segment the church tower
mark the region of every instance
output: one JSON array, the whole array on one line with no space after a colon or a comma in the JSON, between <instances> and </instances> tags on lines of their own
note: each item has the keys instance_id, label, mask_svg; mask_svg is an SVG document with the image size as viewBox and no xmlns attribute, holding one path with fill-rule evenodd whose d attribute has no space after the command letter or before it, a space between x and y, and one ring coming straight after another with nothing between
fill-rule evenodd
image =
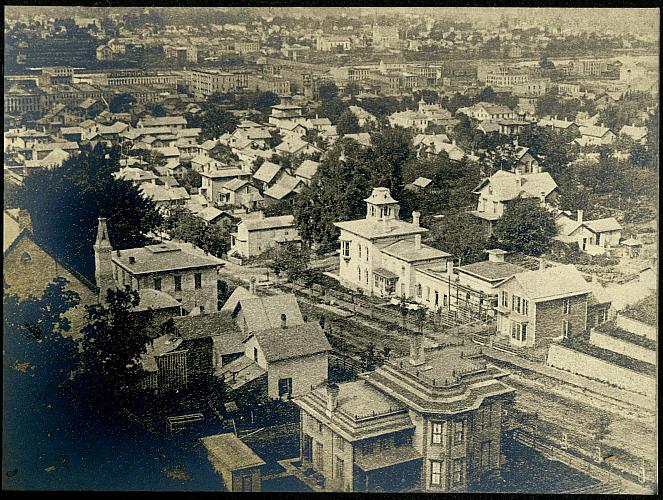
<instances>
[{"instance_id":1,"label":"church tower","mask_svg":"<svg viewBox=\"0 0 663 500\"><path fill-rule=\"evenodd\" d=\"M112 262L111 258L113 249L109 239L106 218L100 217L98 220L98 228L96 240L94 247L95 261L95 276L97 288L99 289L99 297L102 301L105 299L107 290L116 288L115 281L113 275Z\"/></svg>"},{"instance_id":2,"label":"church tower","mask_svg":"<svg viewBox=\"0 0 663 500\"><path fill-rule=\"evenodd\" d=\"M372 195L364 200L367 204L367 210L366 219L386 222L390 220L398 220L398 213L401 206L391 196L389 188L384 187L373 188Z\"/></svg>"}]
</instances>

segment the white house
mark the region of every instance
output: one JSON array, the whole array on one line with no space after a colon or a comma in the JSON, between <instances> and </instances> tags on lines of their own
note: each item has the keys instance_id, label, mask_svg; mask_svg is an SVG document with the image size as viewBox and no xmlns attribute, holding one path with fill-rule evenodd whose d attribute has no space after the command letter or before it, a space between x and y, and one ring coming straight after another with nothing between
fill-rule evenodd
<instances>
[{"instance_id":1,"label":"white house","mask_svg":"<svg viewBox=\"0 0 663 500\"><path fill-rule=\"evenodd\" d=\"M388 187L373 188L371 196L364 200L367 205L367 213L364 219L339 222L333 224L341 230L339 241L341 245L339 275L340 282L349 288L360 289L369 295L410 297L414 295L416 282L415 272L417 268L426 265L445 263L451 255L421 243L421 236L429 230L419 226L419 212L413 212L413 223L400 220L397 215L401 206L392 198Z\"/></svg>"},{"instance_id":2,"label":"white house","mask_svg":"<svg viewBox=\"0 0 663 500\"><path fill-rule=\"evenodd\" d=\"M257 256L281 243L294 242L300 241L300 237L294 222L294 217L291 215L272 217L265 217L261 212L258 218L245 219L238 224L236 233L231 233L231 248L229 254L231 256L240 256L246 258Z\"/></svg>"}]
</instances>

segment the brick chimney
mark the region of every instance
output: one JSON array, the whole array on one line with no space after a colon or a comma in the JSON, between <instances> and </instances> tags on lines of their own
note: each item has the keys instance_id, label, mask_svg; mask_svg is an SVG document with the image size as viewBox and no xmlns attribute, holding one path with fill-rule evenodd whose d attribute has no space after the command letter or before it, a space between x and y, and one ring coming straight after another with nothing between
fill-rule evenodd
<instances>
[{"instance_id":1,"label":"brick chimney","mask_svg":"<svg viewBox=\"0 0 663 500\"><path fill-rule=\"evenodd\" d=\"M584 212L582 209L578 209L577 212L577 222L579 223L583 223L583 218Z\"/></svg>"},{"instance_id":2,"label":"brick chimney","mask_svg":"<svg viewBox=\"0 0 663 500\"><path fill-rule=\"evenodd\" d=\"M413 220L413 224L415 227L419 227L420 225L420 219L421 213L418 211L414 211L412 214Z\"/></svg>"},{"instance_id":3,"label":"brick chimney","mask_svg":"<svg viewBox=\"0 0 663 500\"><path fill-rule=\"evenodd\" d=\"M340 390L339 385L335 384L329 384L326 388L327 403L326 408L327 417L330 418L335 410L338 406L338 398Z\"/></svg>"},{"instance_id":4,"label":"brick chimney","mask_svg":"<svg viewBox=\"0 0 663 500\"><path fill-rule=\"evenodd\" d=\"M413 332L410 337L410 357L409 361L411 365L416 366L423 364L425 361L424 357L423 338L423 334L420 332Z\"/></svg>"},{"instance_id":5,"label":"brick chimney","mask_svg":"<svg viewBox=\"0 0 663 500\"><path fill-rule=\"evenodd\" d=\"M488 262L505 262L505 256L507 252L501 249L489 249L491 250L486 250L486 254L487 252L489 256Z\"/></svg>"},{"instance_id":6,"label":"brick chimney","mask_svg":"<svg viewBox=\"0 0 663 500\"><path fill-rule=\"evenodd\" d=\"M543 270L547 268L547 263L545 259L541 258L539 262L539 270Z\"/></svg>"},{"instance_id":7,"label":"brick chimney","mask_svg":"<svg viewBox=\"0 0 663 500\"><path fill-rule=\"evenodd\" d=\"M446 262L446 270L449 275L453 274L453 259L452 261L451 259Z\"/></svg>"},{"instance_id":8,"label":"brick chimney","mask_svg":"<svg viewBox=\"0 0 663 500\"><path fill-rule=\"evenodd\" d=\"M251 276L250 279L250 292L252 295L256 295L256 278L255 276Z\"/></svg>"},{"instance_id":9,"label":"brick chimney","mask_svg":"<svg viewBox=\"0 0 663 500\"><path fill-rule=\"evenodd\" d=\"M20 208L18 214L18 223L20 231L25 230L32 232L32 225L30 212L26 209Z\"/></svg>"},{"instance_id":10,"label":"brick chimney","mask_svg":"<svg viewBox=\"0 0 663 500\"><path fill-rule=\"evenodd\" d=\"M281 314L281 328L286 329L287 327L287 318L286 314Z\"/></svg>"}]
</instances>

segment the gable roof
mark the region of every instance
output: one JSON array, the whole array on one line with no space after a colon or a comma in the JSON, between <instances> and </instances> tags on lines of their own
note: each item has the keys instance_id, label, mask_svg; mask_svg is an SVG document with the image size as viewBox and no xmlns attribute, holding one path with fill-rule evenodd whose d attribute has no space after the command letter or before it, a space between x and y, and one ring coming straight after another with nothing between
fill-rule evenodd
<instances>
[{"instance_id":1,"label":"gable roof","mask_svg":"<svg viewBox=\"0 0 663 500\"><path fill-rule=\"evenodd\" d=\"M120 251L120 255L113 253L111 260L135 275L159 272L166 272L187 269L217 267L223 266L224 262L210 255L206 256L192 251L185 250L185 244L165 243L150 245ZM133 257L133 261L129 258Z\"/></svg>"},{"instance_id":2,"label":"gable roof","mask_svg":"<svg viewBox=\"0 0 663 500\"><path fill-rule=\"evenodd\" d=\"M413 185L419 187L424 188L428 186L432 183L432 180L424 177L419 177L412 182Z\"/></svg>"},{"instance_id":3,"label":"gable roof","mask_svg":"<svg viewBox=\"0 0 663 500\"><path fill-rule=\"evenodd\" d=\"M489 178L485 179L477 186L473 192L475 194L480 194L481 190L489 184L492 188L492 194L494 199L500 201L507 201L515 199L520 195L524 197L540 197L542 192L546 196L557 188L557 184L548 172L521 174L522 186L518 182L518 176L513 173L499 170Z\"/></svg>"},{"instance_id":4,"label":"gable roof","mask_svg":"<svg viewBox=\"0 0 663 500\"><path fill-rule=\"evenodd\" d=\"M250 182L246 181L248 180L238 178L234 178L222 186L222 189L228 190L232 192L234 192L240 189Z\"/></svg>"},{"instance_id":5,"label":"gable roof","mask_svg":"<svg viewBox=\"0 0 663 500\"><path fill-rule=\"evenodd\" d=\"M249 231L270 229L294 226L294 215L282 215L284 216L279 216L259 218L245 219L239 224L243 226Z\"/></svg>"},{"instance_id":6,"label":"gable roof","mask_svg":"<svg viewBox=\"0 0 663 500\"><path fill-rule=\"evenodd\" d=\"M587 136L600 138L612 131L608 128L599 126L585 126L583 125L579 127L579 131L582 136Z\"/></svg>"},{"instance_id":7,"label":"gable roof","mask_svg":"<svg viewBox=\"0 0 663 500\"><path fill-rule=\"evenodd\" d=\"M215 207L211 206L208 206L196 214L199 217L210 223L211 223L221 215L224 213Z\"/></svg>"},{"instance_id":8,"label":"gable roof","mask_svg":"<svg viewBox=\"0 0 663 500\"><path fill-rule=\"evenodd\" d=\"M265 161L253 175L253 178L259 181L268 183L272 181L276 175L280 172L283 167L280 165L273 163L269 161Z\"/></svg>"},{"instance_id":9,"label":"gable roof","mask_svg":"<svg viewBox=\"0 0 663 500\"><path fill-rule=\"evenodd\" d=\"M361 133L345 134L342 138L347 138L355 140L358 143L367 147L371 147L371 138L369 133L365 132L359 132Z\"/></svg>"},{"instance_id":10,"label":"gable roof","mask_svg":"<svg viewBox=\"0 0 663 500\"><path fill-rule=\"evenodd\" d=\"M264 191L264 195L274 199L280 200L295 191L299 185L304 183L301 179L286 174L281 177L277 183Z\"/></svg>"},{"instance_id":11,"label":"gable roof","mask_svg":"<svg viewBox=\"0 0 663 500\"><path fill-rule=\"evenodd\" d=\"M252 334L256 339L264 355L267 362L274 362L303 356L307 356L331 351L332 349L320 325L316 322L308 322L297 325L289 326L285 328L278 327L267 330L257 331Z\"/></svg>"},{"instance_id":12,"label":"gable roof","mask_svg":"<svg viewBox=\"0 0 663 500\"><path fill-rule=\"evenodd\" d=\"M296 171L294 175L307 179L312 179L317 172L320 164L319 163L309 159L308 159L303 162Z\"/></svg>"},{"instance_id":13,"label":"gable roof","mask_svg":"<svg viewBox=\"0 0 663 500\"><path fill-rule=\"evenodd\" d=\"M503 285L511 280L516 280L523 290L526 297L536 302L582 294L590 292L590 287L581 274L572 263L567 265L555 266L540 270L521 272L504 281Z\"/></svg>"},{"instance_id":14,"label":"gable roof","mask_svg":"<svg viewBox=\"0 0 663 500\"><path fill-rule=\"evenodd\" d=\"M612 217L588 221L584 221L583 224L594 233L606 232L613 231L617 231L622 229L622 227L617 220L613 217Z\"/></svg>"},{"instance_id":15,"label":"gable roof","mask_svg":"<svg viewBox=\"0 0 663 500\"><path fill-rule=\"evenodd\" d=\"M296 299L295 294L280 294L272 296L258 297L240 299L236 307L234 317L241 309L246 324L247 332L254 332L278 328L280 328L281 322L281 314L285 314L287 325L292 326L300 325L304 323L302 315Z\"/></svg>"},{"instance_id":16,"label":"gable roof","mask_svg":"<svg viewBox=\"0 0 663 500\"><path fill-rule=\"evenodd\" d=\"M171 117L168 116L164 117L156 117L146 118L141 121L141 127L154 127L174 125L187 125L187 120L182 116L173 116Z\"/></svg>"},{"instance_id":17,"label":"gable roof","mask_svg":"<svg viewBox=\"0 0 663 500\"><path fill-rule=\"evenodd\" d=\"M504 279L526 270L526 269L518 265L506 262L499 262L483 261L458 267L457 271L473 275L484 279L488 281L496 281Z\"/></svg>"},{"instance_id":18,"label":"gable roof","mask_svg":"<svg viewBox=\"0 0 663 500\"><path fill-rule=\"evenodd\" d=\"M226 301L220 310L232 313L241 299L257 298L256 296L250 293L251 292L242 286L238 286L231 294Z\"/></svg>"},{"instance_id":19,"label":"gable roof","mask_svg":"<svg viewBox=\"0 0 663 500\"><path fill-rule=\"evenodd\" d=\"M172 318L172 325L176 331L178 336L185 340L223 335L234 334L241 339L241 331L230 313L226 311L218 311L213 313L190 316L180 316Z\"/></svg>"}]
</instances>

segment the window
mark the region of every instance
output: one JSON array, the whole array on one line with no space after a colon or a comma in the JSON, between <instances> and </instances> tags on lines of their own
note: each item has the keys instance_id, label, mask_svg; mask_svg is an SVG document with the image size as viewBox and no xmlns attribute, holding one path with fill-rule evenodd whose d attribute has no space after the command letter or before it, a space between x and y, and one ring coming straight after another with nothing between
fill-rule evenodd
<instances>
[{"instance_id":1,"label":"window","mask_svg":"<svg viewBox=\"0 0 663 500\"><path fill-rule=\"evenodd\" d=\"M344 440L341 436L337 436L337 447L338 451L343 451L344 449Z\"/></svg>"},{"instance_id":2,"label":"window","mask_svg":"<svg viewBox=\"0 0 663 500\"><path fill-rule=\"evenodd\" d=\"M374 275L374 285L376 288L380 288L380 280L378 275Z\"/></svg>"},{"instance_id":3,"label":"window","mask_svg":"<svg viewBox=\"0 0 663 500\"><path fill-rule=\"evenodd\" d=\"M527 335L527 325L518 323L511 321L511 338L522 342L526 341Z\"/></svg>"},{"instance_id":4,"label":"window","mask_svg":"<svg viewBox=\"0 0 663 500\"><path fill-rule=\"evenodd\" d=\"M434 294L435 298L434 301L434 305L437 306L439 305L439 293L436 289Z\"/></svg>"},{"instance_id":5,"label":"window","mask_svg":"<svg viewBox=\"0 0 663 500\"><path fill-rule=\"evenodd\" d=\"M491 441L485 441L481 442L480 451L480 469L484 470L491 468L491 451L492 445Z\"/></svg>"},{"instance_id":6,"label":"window","mask_svg":"<svg viewBox=\"0 0 663 500\"><path fill-rule=\"evenodd\" d=\"M319 433L323 433L324 427L322 423L320 422L318 422L318 431Z\"/></svg>"},{"instance_id":7,"label":"window","mask_svg":"<svg viewBox=\"0 0 663 500\"><path fill-rule=\"evenodd\" d=\"M563 314L570 314L570 305L571 307L570 299L568 298L563 300Z\"/></svg>"},{"instance_id":8,"label":"window","mask_svg":"<svg viewBox=\"0 0 663 500\"><path fill-rule=\"evenodd\" d=\"M242 478L242 492L251 492L253 491L252 482L252 475L243 475Z\"/></svg>"},{"instance_id":9,"label":"window","mask_svg":"<svg viewBox=\"0 0 663 500\"><path fill-rule=\"evenodd\" d=\"M154 289L157 290L161 290L161 278L154 278Z\"/></svg>"},{"instance_id":10,"label":"window","mask_svg":"<svg viewBox=\"0 0 663 500\"><path fill-rule=\"evenodd\" d=\"M487 405L482 407L478 410L478 428L481 430L491 427L492 423L492 404Z\"/></svg>"},{"instance_id":11,"label":"window","mask_svg":"<svg viewBox=\"0 0 663 500\"><path fill-rule=\"evenodd\" d=\"M365 282L368 286L369 282L369 274L368 270L365 270L364 272Z\"/></svg>"},{"instance_id":12,"label":"window","mask_svg":"<svg viewBox=\"0 0 663 500\"><path fill-rule=\"evenodd\" d=\"M344 462L341 458L337 457L336 458L336 468L335 475L336 479L341 480L345 479L344 478Z\"/></svg>"},{"instance_id":13,"label":"window","mask_svg":"<svg viewBox=\"0 0 663 500\"><path fill-rule=\"evenodd\" d=\"M521 313L525 316L529 315L528 314L528 302L530 302L526 299L522 299L521 307L522 307Z\"/></svg>"},{"instance_id":14,"label":"window","mask_svg":"<svg viewBox=\"0 0 663 500\"><path fill-rule=\"evenodd\" d=\"M417 283L416 292L417 297L421 298L422 296L422 285Z\"/></svg>"},{"instance_id":15,"label":"window","mask_svg":"<svg viewBox=\"0 0 663 500\"><path fill-rule=\"evenodd\" d=\"M358 274L358 281L361 282L361 270L358 266L357 270Z\"/></svg>"},{"instance_id":16,"label":"window","mask_svg":"<svg viewBox=\"0 0 663 500\"><path fill-rule=\"evenodd\" d=\"M282 378L284 379L279 379L278 384L279 397L287 396L289 397L292 393L292 378Z\"/></svg>"},{"instance_id":17,"label":"window","mask_svg":"<svg viewBox=\"0 0 663 500\"><path fill-rule=\"evenodd\" d=\"M441 444L442 442L442 423L438 423L434 422L433 424L432 422L432 438L431 443L434 444Z\"/></svg>"},{"instance_id":18,"label":"window","mask_svg":"<svg viewBox=\"0 0 663 500\"><path fill-rule=\"evenodd\" d=\"M350 241L342 241L342 256L348 258L350 257Z\"/></svg>"},{"instance_id":19,"label":"window","mask_svg":"<svg viewBox=\"0 0 663 500\"><path fill-rule=\"evenodd\" d=\"M182 290L182 277L178 275L174 276L174 287L176 292L178 292Z\"/></svg>"},{"instance_id":20,"label":"window","mask_svg":"<svg viewBox=\"0 0 663 500\"><path fill-rule=\"evenodd\" d=\"M361 258L362 253L362 249L361 244L358 244L358 257Z\"/></svg>"},{"instance_id":21,"label":"window","mask_svg":"<svg viewBox=\"0 0 663 500\"><path fill-rule=\"evenodd\" d=\"M453 459L452 468L452 480L454 485L461 484L464 479L464 473L465 459L463 458Z\"/></svg>"},{"instance_id":22,"label":"window","mask_svg":"<svg viewBox=\"0 0 663 500\"><path fill-rule=\"evenodd\" d=\"M317 467L319 471L324 471L323 450L324 448L322 443L316 442L316 461Z\"/></svg>"},{"instance_id":23,"label":"window","mask_svg":"<svg viewBox=\"0 0 663 500\"><path fill-rule=\"evenodd\" d=\"M385 207L384 210L384 215L386 216L390 215L391 211L390 207Z\"/></svg>"},{"instance_id":24,"label":"window","mask_svg":"<svg viewBox=\"0 0 663 500\"><path fill-rule=\"evenodd\" d=\"M607 321L608 319L608 309L606 308L600 311L598 315L598 324L600 324Z\"/></svg>"},{"instance_id":25,"label":"window","mask_svg":"<svg viewBox=\"0 0 663 500\"><path fill-rule=\"evenodd\" d=\"M20 259L21 264L27 265L27 264L31 263L32 259L30 254L26 251L27 252L23 252Z\"/></svg>"},{"instance_id":26,"label":"window","mask_svg":"<svg viewBox=\"0 0 663 500\"><path fill-rule=\"evenodd\" d=\"M202 285L202 274L198 273L195 273L194 276L194 280L195 286L194 284L195 289L200 289Z\"/></svg>"},{"instance_id":27,"label":"window","mask_svg":"<svg viewBox=\"0 0 663 500\"><path fill-rule=\"evenodd\" d=\"M562 324L563 328L563 334L564 338L568 338L569 337L570 329L568 320L563 320Z\"/></svg>"},{"instance_id":28,"label":"window","mask_svg":"<svg viewBox=\"0 0 663 500\"><path fill-rule=\"evenodd\" d=\"M253 358L255 362L258 362L258 349L254 347L253 350Z\"/></svg>"},{"instance_id":29,"label":"window","mask_svg":"<svg viewBox=\"0 0 663 500\"><path fill-rule=\"evenodd\" d=\"M428 285L426 288L426 301L430 302L430 288Z\"/></svg>"},{"instance_id":30,"label":"window","mask_svg":"<svg viewBox=\"0 0 663 500\"><path fill-rule=\"evenodd\" d=\"M431 470L430 485L441 485L442 475L442 461L432 460L430 462Z\"/></svg>"},{"instance_id":31,"label":"window","mask_svg":"<svg viewBox=\"0 0 663 500\"><path fill-rule=\"evenodd\" d=\"M464 421L462 420L458 420L454 422L454 440L455 444L460 444L464 442Z\"/></svg>"},{"instance_id":32,"label":"window","mask_svg":"<svg viewBox=\"0 0 663 500\"><path fill-rule=\"evenodd\" d=\"M507 291L503 291L501 292L502 302L502 306L506 308L507 306L508 308L508 293Z\"/></svg>"}]
</instances>

